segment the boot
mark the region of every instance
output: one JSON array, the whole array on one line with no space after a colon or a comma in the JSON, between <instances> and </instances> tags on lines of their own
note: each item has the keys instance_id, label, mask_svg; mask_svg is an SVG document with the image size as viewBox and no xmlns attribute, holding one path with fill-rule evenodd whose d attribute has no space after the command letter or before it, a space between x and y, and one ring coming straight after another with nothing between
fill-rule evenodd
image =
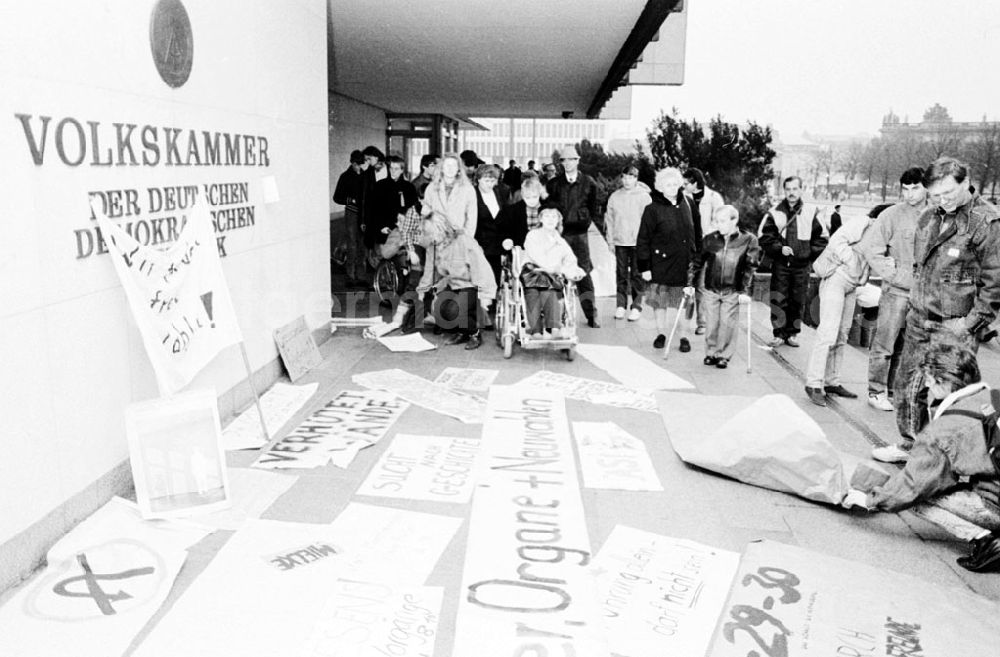
<instances>
[{"instance_id":1,"label":"boot","mask_svg":"<svg viewBox=\"0 0 1000 657\"><path fill-rule=\"evenodd\" d=\"M986 572L1000 570L1000 540L991 533L972 541L969 555L957 558L957 562L961 567L974 572Z\"/></svg>"}]
</instances>

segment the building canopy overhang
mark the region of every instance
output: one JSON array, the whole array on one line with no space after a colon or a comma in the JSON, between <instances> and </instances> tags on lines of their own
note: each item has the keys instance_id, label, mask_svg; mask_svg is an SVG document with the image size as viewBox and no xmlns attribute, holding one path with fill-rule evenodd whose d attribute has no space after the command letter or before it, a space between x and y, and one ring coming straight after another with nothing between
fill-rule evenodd
<instances>
[{"instance_id":1,"label":"building canopy overhang","mask_svg":"<svg viewBox=\"0 0 1000 657\"><path fill-rule=\"evenodd\" d=\"M640 84L679 84L683 81L684 19L680 0L562 0L503 2L492 0L382 0L361 3L356 0L328 0L328 72L329 90L398 113L441 113L458 116L558 117L597 118L617 90L630 83L630 75ZM660 29L672 20L669 31Z\"/></svg>"}]
</instances>

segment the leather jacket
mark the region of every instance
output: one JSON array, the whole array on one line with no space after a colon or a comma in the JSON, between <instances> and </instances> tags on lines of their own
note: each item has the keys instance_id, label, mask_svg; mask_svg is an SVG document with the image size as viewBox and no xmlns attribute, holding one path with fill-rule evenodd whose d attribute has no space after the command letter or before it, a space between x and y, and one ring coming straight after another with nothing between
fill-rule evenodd
<instances>
[{"instance_id":1,"label":"leather jacket","mask_svg":"<svg viewBox=\"0 0 1000 657\"><path fill-rule=\"evenodd\" d=\"M749 290L761 253L757 238L751 233L741 230L728 236L723 236L717 231L707 234L703 240L702 249L693 259L689 266L688 275L688 285L693 286L699 279L700 272L704 269L704 288L715 292L730 291L741 293Z\"/></svg>"}]
</instances>

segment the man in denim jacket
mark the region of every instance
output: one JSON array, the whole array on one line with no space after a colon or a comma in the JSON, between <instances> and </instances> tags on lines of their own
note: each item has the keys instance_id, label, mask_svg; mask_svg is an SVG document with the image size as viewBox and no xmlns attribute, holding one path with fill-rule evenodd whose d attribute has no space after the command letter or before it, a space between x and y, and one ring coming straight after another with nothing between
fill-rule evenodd
<instances>
[{"instance_id":1,"label":"man in denim jacket","mask_svg":"<svg viewBox=\"0 0 1000 657\"><path fill-rule=\"evenodd\" d=\"M903 354L894 384L894 397L897 425L902 437L899 443L873 450L872 457L885 462L906 462L926 403L919 398L920 377L915 375L916 366L924 351L944 334L953 334L975 353L979 344L995 337L996 331L991 326L1000 308L1000 214L997 209L969 190L967 166L953 158L943 157L930 164L924 172L924 186L940 206L928 208L918 220L914 247L915 267L906 324Z\"/></svg>"}]
</instances>

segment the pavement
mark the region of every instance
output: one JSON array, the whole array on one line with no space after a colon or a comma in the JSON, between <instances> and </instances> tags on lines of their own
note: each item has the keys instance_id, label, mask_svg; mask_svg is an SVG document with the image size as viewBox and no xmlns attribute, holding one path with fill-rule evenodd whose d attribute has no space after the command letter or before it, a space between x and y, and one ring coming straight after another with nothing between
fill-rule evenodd
<instances>
[{"instance_id":1,"label":"pavement","mask_svg":"<svg viewBox=\"0 0 1000 657\"><path fill-rule=\"evenodd\" d=\"M664 492L632 492L581 488L592 547L597 551L617 523L741 552L750 541L766 538L917 577L938 585L963 588L1000 602L1000 575L968 573L954 563L967 547L912 513L859 515L790 495L751 486L683 464L673 451L659 414L566 400L569 420L613 421L645 443L664 488ZM860 394L857 400L838 400L824 408L811 404L803 393L802 371L815 333L806 327L799 348L780 347L775 353L763 344L770 336L767 305L751 303L753 340L749 373L745 329L741 331L735 356L726 370L703 366L704 342L700 336L692 336L693 351L683 354L674 349L666 365L670 371L692 382L701 395L733 394L755 396L777 392L786 394L821 425L837 449L863 459L874 442L895 439L893 414L872 409L865 402L866 353L851 347L844 359L844 385ZM350 378L356 373L396 368L433 380L446 366L498 369L497 384L512 384L541 369L608 381L612 378L580 355L572 362L554 352L516 350L508 361L490 336L478 350L467 351L458 345L421 353L392 353L375 341L362 339L361 330L340 328L320 348L324 363L296 383L319 382L319 391L285 429L290 429L341 390L356 389ZM476 437L482 425L469 425L413 405L380 443L362 451L348 469L327 467L284 473L299 480L266 511L264 518L328 524L353 500L467 518L470 506L370 498L353 494L397 432ZM600 329L579 328L581 342L626 346L662 365L662 351L651 348L657 332L648 307L638 323L613 319L613 298L598 299ZM450 656L468 526L466 522L443 555L427 584L446 587L435 656ZM204 569L232 532L217 532L196 545L165 605L133 643L133 649ZM258 455L253 451L228 453L230 466L248 466ZM985 371L1000 374L1000 357L989 349L984 355ZM444 338L425 331L426 338L437 343Z\"/></svg>"}]
</instances>

